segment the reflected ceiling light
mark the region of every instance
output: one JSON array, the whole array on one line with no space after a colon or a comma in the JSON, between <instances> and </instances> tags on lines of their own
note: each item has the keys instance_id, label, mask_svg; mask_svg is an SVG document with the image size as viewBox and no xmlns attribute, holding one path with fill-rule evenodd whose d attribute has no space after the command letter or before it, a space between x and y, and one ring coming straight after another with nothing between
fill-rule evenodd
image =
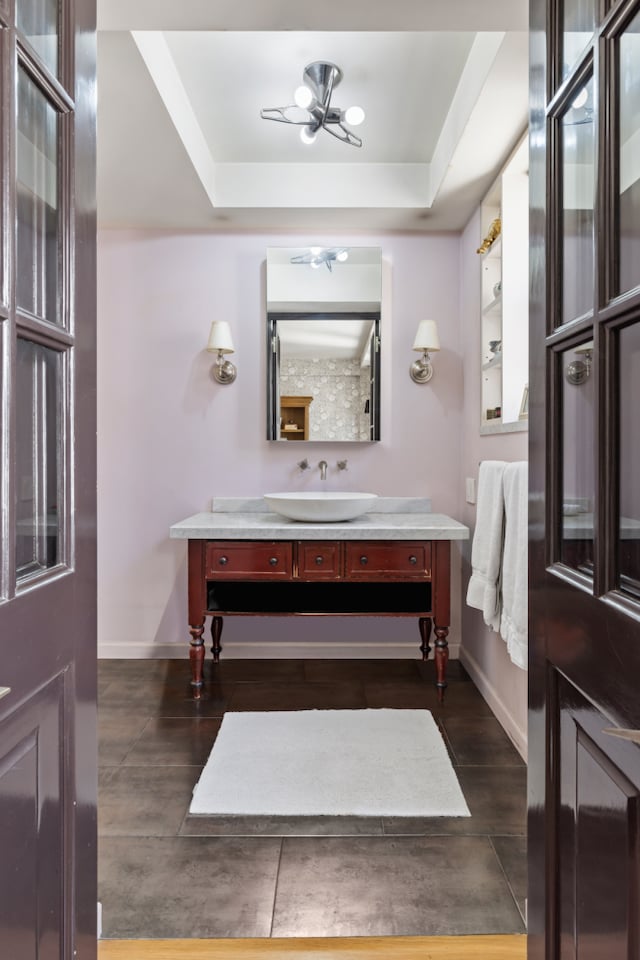
<instances>
[{"instance_id":1,"label":"reflected ceiling light","mask_svg":"<svg viewBox=\"0 0 640 960\"><path fill-rule=\"evenodd\" d=\"M344 121L353 126L361 124L365 118L364 110L358 106L351 106L345 111L331 106L331 97L334 89L342 78L342 71L333 63L318 61L307 65L303 72L304 84L298 87L294 94L294 104L281 107L265 108L259 113L262 118L301 126L300 138L303 142L309 144L315 141L317 133L321 128L343 142L358 147L362 147L362 140L354 134L344 125Z\"/></svg>"},{"instance_id":2,"label":"reflected ceiling light","mask_svg":"<svg viewBox=\"0 0 640 960\"><path fill-rule=\"evenodd\" d=\"M587 102L588 98L588 91L585 86L575 98L572 103L572 108L579 109L585 106Z\"/></svg>"},{"instance_id":3,"label":"reflected ceiling light","mask_svg":"<svg viewBox=\"0 0 640 960\"><path fill-rule=\"evenodd\" d=\"M298 255L291 258L290 262L296 264L309 264L313 269L317 269L324 264L331 273L332 271L332 263L336 261L345 262L349 256L349 252L347 248L331 248L311 247L307 253Z\"/></svg>"}]
</instances>

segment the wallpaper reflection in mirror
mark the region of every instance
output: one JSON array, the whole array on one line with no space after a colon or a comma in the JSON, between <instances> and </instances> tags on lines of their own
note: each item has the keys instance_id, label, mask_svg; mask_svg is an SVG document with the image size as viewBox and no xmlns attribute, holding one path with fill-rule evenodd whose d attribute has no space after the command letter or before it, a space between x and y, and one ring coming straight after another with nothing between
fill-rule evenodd
<instances>
[{"instance_id":1,"label":"wallpaper reflection in mirror","mask_svg":"<svg viewBox=\"0 0 640 960\"><path fill-rule=\"evenodd\" d=\"M379 439L381 264L381 248L333 247L270 248L267 252L267 358L268 412L267 439L293 441L369 441Z\"/></svg>"}]
</instances>

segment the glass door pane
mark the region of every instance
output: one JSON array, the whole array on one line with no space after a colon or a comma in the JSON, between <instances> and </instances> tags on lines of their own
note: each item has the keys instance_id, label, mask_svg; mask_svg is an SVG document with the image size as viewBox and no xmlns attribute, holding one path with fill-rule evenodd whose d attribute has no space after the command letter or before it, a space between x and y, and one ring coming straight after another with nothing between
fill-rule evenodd
<instances>
[{"instance_id":1,"label":"glass door pane","mask_svg":"<svg viewBox=\"0 0 640 960\"><path fill-rule=\"evenodd\" d=\"M48 68L54 75L58 75L58 45L59 21L58 0L16 0L16 20L18 29L29 41Z\"/></svg>"},{"instance_id":2,"label":"glass door pane","mask_svg":"<svg viewBox=\"0 0 640 960\"><path fill-rule=\"evenodd\" d=\"M591 78L577 93L561 119L562 177L562 281L563 297L561 322L567 322L592 311L594 300L594 221L595 175L594 97L593 82Z\"/></svg>"},{"instance_id":3,"label":"glass door pane","mask_svg":"<svg viewBox=\"0 0 640 960\"><path fill-rule=\"evenodd\" d=\"M594 556L594 517L593 513L595 498L594 399L593 379L591 375L593 342L589 342L561 353L562 389L562 530L559 558L561 562L575 569L592 575Z\"/></svg>"},{"instance_id":4,"label":"glass door pane","mask_svg":"<svg viewBox=\"0 0 640 960\"><path fill-rule=\"evenodd\" d=\"M54 323L60 323L60 269L59 265L60 233L58 168L59 115L26 73L20 69L18 84L16 148L17 186L17 306L31 314Z\"/></svg>"},{"instance_id":5,"label":"glass door pane","mask_svg":"<svg viewBox=\"0 0 640 960\"><path fill-rule=\"evenodd\" d=\"M562 44L562 79L566 77L591 38L595 29L596 17L596 0L564 0L563 7L562 27L563 31Z\"/></svg>"},{"instance_id":6,"label":"glass door pane","mask_svg":"<svg viewBox=\"0 0 640 960\"><path fill-rule=\"evenodd\" d=\"M18 580L24 579L61 562L60 537L60 519L62 503L61 460L62 443L61 392L61 355L53 350L18 338L16 364L16 443L15 448L16 470L16 563Z\"/></svg>"},{"instance_id":7,"label":"glass door pane","mask_svg":"<svg viewBox=\"0 0 640 960\"><path fill-rule=\"evenodd\" d=\"M619 39L619 198L618 202L619 224L619 294L640 284L640 15L639 13Z\"/></svg>"},{"instance_id":8,"label":"glass door pane","mask_svg":"<svg viewBox=\"0 0 640 960\"><path fill-rule=\"evenodd\" d=\"M640 324L637 323L622 330L619 336L619 398L620 410L619 443L620 455L619 506L618 585L624 591L640 600L640 416Z\"/></svg>"}]
</instances>

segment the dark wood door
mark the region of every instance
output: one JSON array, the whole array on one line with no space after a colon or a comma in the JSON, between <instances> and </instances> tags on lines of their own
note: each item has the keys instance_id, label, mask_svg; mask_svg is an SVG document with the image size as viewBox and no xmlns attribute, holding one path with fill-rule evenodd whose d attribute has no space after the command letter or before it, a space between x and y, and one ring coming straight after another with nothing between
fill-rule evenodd
<instances>
[{"instance_id":1,"label":"dark wood door","mask_svg":"<svg viewBox=\"0 0 640 960\"><path fill-rule=\"evenodd\" d=\"M626 960L640 956L640 834L640 149L640 0L531 0L531 261L530 506L530 814L529 957L559 960Z\"/></svg>"},{"instance_id":2,"label":"dark wood door","mask_svg":"<svg viewBox=\"0 0 640 960\"><path fill-rule=\"evenodd\" d=\"M95 0L17 0L0 4L0 84L2 103L0 136L2 250L0 264L0 955L10 960L67 960L96 957L96 858L95 375Z\"/></svg>"}]
</instances>

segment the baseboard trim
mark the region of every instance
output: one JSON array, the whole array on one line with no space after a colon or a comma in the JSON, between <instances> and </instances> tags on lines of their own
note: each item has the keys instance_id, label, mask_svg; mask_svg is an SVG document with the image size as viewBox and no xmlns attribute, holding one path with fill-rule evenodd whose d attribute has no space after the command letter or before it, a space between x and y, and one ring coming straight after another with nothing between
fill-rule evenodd
<instances>
[{"instance_id":1,"label":"baseboard trim","mask_svg":"<svg viewBox=\"0 0 640 960\"><path fill-rule=\"evenodd\" d=\"M419 659L417 643L388 644L364 643L342 643L326 644L295 642L275 643L271 642L249 641L240 643L230 642L224 645L222 657L226 659ZM98 659L188 659L188 643L156 644L134 642L120 644L110 643L98 644ZM459 659L460 644L454 643L449 646L450 659ZM207 655L210 647L206 643Z\"/></svg>"},{"instance_id":2,"label":"baseboard trim","mask_svg":"<svg viewBox=\"0 0 640 960\"><path fill-rule=\"evenodd\" d=\"M527 732L518 726L495 688L475 659L465 648L461 648L459 659L465 668L523 759L526 764L528 752Z\"/></svg>"}]
</instances>

